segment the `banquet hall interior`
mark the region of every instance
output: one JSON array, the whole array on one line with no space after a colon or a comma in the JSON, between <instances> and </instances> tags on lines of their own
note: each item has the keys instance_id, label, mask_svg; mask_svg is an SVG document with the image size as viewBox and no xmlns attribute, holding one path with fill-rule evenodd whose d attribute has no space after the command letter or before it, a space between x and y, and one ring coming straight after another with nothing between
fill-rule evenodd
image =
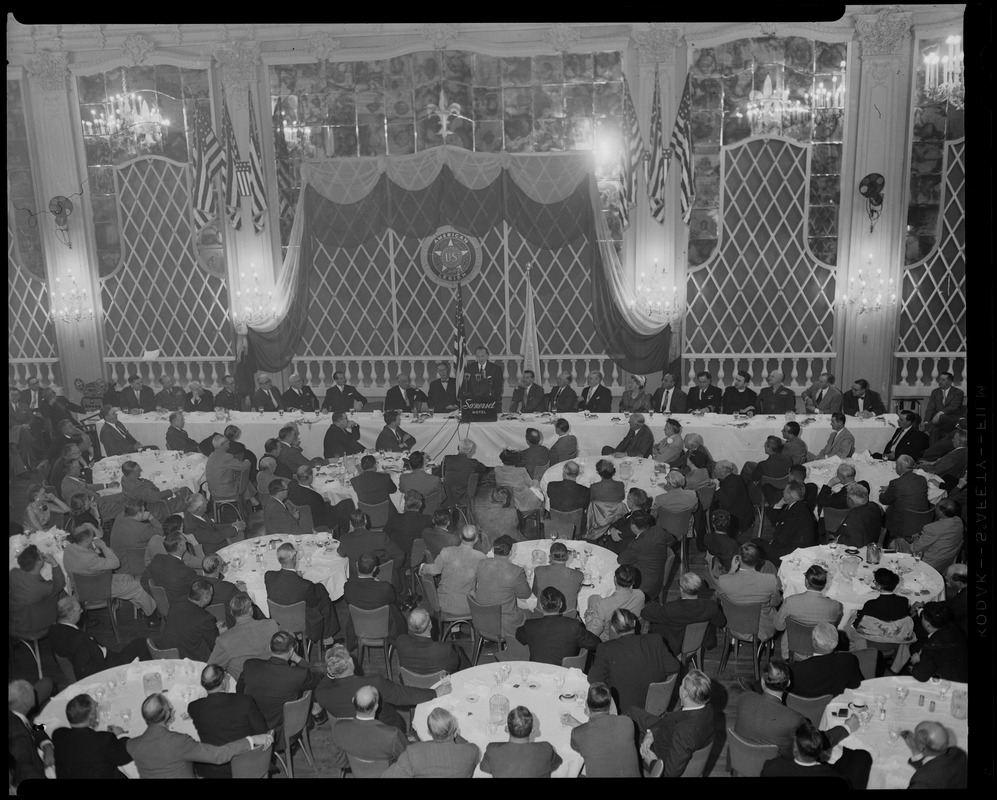
<instances>
[{"instance_id":1,"label":"banquet hall interior","mask_svg":"<svg viewBox=\"0 0 997 800\"><path fill-rule=\"evenodd\" d=\"M965 70L980 69L982 46L961 4L836 5L840 15L814 22L29 24L7 15L7 127L9 451L9 782L98 777L824 777L854 788L964 788L976 773L968 756L969 437L974 425L967 359Z\"/></svg>"}]
</instances>

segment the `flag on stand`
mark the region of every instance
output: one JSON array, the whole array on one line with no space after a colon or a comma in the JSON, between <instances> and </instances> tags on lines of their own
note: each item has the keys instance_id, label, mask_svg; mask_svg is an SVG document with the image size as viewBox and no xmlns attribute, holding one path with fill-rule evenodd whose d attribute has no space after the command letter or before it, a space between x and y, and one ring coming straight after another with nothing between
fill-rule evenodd
<instances>
[{"instance_id":1,"label":"flag on stand","mask_svg":"<svg viewBox=\"0 0 997 800\"><path fill-rule=\"evenodd\" d=\"M226 95L223 88L222 93L222 139L224 143L223 177L226 211L230 223L235 230L241 230L241 209L239 183L237 176L239 165L239 150L228 108Z\"/></svg>"},{"instance_id":2,"label":"flag on stand","mask_svg":"<svg viewBox=\"0 0 997 800\"><path fill-rule=\"evenodd\" d=\"M294 187L290 156L284 134L284 113L282 101L278 98L274 108L272 119L277 181L278 213L280 219L289 218L292 212Z\"/></svg>"},{"instance_id":3,"label":"flag on stand","mask_svg":"<svg viewBox=\"0 0 997 800\"><path fill-rule=\"evenodd\" d=\"M665 159L658 69L656 65L655 71L654 94L652 104L650 138L650 159L647 165L646 179L650 211L653 218L660 223L664 225L665 215L665 204L664 191L669 160Z\"/></svg>"},{"instance_id":4,"label":"flag on stand","mask_svg":"<svg viewBox=\"0 0 997 800\"><path fill-rule=\"evenodd\" d=\"M623 120L623 145L621 149L620 180L621 184L619 213L623 229L629 226L629 212L636 204L636 190L638 167L645 152L644 144L626 78L624 75Z\"/></svg>"},{"instance_id":5,"label":"flag on stand","mask_svg":"<svg viewBox=\"0 0 997 800\"><path fill-rule=\"evenodd\" d=\"M252 198L251 210L253 222L256 232L261 232L264 226L267 203L263 177L262 161L251 89L249 95L250 158L249 162L250 172L250 194Z\"/></svg>"},{"instance_id":6,"label":"flag on stand","mask_svg":"<svg viewBox=\"0 0 997 800\"><path fill-rule=\"evenodd\" d=\"M190 96L193 108L193 149L192 158L195 176L193 213L199 229L210 223L215 211L215 197L213 180L225 163L225 153L218 141L207 119L194 98Z\"/></svg>"},{"instance_id":7,"label":"flag on stand","mask_svg":"<svg viewBox=\"0 0 997 800\"><path fill-rule=\"evenodd\" d=\"M683 222L688 226L691 216L692 206L695 189L694 182L691 124L691 74L688 73L672 132L670 146L674 155L678 158L681 177L681 208Z\"/></svg>"},{"instance_id":8,"label":"flag on stand","mask_svg":"<svg viewBox=\"0 0 997 800\"><path fill-rule=\"evenodd\" d=\"M459 391L463 383L467 348L462 300L461 285L458 281L456 289L457 309L455 323L454 349L455 365L455 381Z\"/></svg>"},{"instance_id":9,"label":"flag on stand","mask_svg":"<svg viewBox=\"0 0 997 800\"><path fill-rule=\"evenodd\" d=\"M528 265L526 271L526 290L525 313L522 346L523 370L532 370L535 377L542 381L534 303L534 292L531 280L531 269L532 265Z\"/></svg>"}]
</instances>

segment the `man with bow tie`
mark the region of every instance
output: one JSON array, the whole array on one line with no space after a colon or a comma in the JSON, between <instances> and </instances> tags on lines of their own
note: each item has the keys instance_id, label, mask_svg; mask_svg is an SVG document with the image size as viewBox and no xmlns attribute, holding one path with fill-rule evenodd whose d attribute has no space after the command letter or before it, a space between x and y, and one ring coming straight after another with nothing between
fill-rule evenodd
<instances>
[{"instance_id":1,"label":"man with bow tie","mask_svg":"<svg viewBox=\"0 0 997 800\"><path fill-rule=\"evenodd\" d=\"M557 384L547 396L549 410L554 413L563 413L576 412L578 408L577 394L570 384L572 380L571 373L563 372L557 376Z\"/></svg>"},{"instance_id":2,"label":"man with bow tie","mask_svg":"<svg viewBox=\"0 0 997 800\"><path fill-rule=\"evenodd\" d=\"M929 441L928 435L919 429L920 417L912 411L901 411L898 415L898 428L887 444L882 453L873 453L873 457L894 461L901 455L909 455L915 459L919 459L928 446Z\"/></svg>"},{"instance_id":3,"label":"man with bow tie","mask_svg":"<svg viewBox=\"0 0 997 800\"><path fill-rule=\"evenodd\" d=\"M400 414L396 411L384 411L385 426L377 438L374 448L379 451L396 452L402 452L415 446L416 442L415 438L400 428Z\"/></svg>"},{"instance_id":4,"label":"man with bow tie","mask_svg":"<svg viewBox=\"0 0 997 800\"><path fill-rule=\"evenodd\" d=\"M258 389L254 394L252 400L252 407L256 409L261 409L265 412L271 412L284 410L285 406L276 390L273 386L271 378L265 375L262 375L257 378Z\"/></svg>"},{"instance_id":5,"label":"man with bow tie","mask_svg":"<svg viewBox=\"0 0 997 800\"><path fill-rule=\"evenodd\" d=\"M339 370L333 374L334 385L327 390L322 406L322 410L336 412L342 411L347 412L352 410L359 411L368 399L360 394L355 387L347 384L345 373Z\"/></svg>"},{"instance_id":6,"label":"man with bow tie","mask_svg":"<svg viewBox=\"0 0 997 800\"><path fill-rule=\"evenodd\" d=\"M285 408L311 412L317 410L319 406L318 400L310 386L305 385L304 380L300 374L292 374L289 379L290 388L284 392L281 398Z\"/></svg>"},{"instance_id":7,"label":"man with bow tie","mask_svg":"<svg viewBox=\"0 0 997 800\"><path fill-rule=\"evenodd\" d=\"M456 384L449 374L449 364L440 362L437 366L438 378L430 383L428 401L433 413L447 413L458 408L456 392Z\"/></svg>"}]
</instances>

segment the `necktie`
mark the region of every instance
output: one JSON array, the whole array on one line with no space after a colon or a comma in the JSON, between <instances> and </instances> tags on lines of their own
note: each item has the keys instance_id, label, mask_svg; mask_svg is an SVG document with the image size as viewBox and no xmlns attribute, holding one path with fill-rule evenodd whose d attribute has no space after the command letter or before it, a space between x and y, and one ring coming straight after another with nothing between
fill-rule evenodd
<instances>
[{"instance_id":1,"label":"necktie","mask_svg":"<svg viewBox=\"0 0 997 800\"><path fill-rule=\"evenodd\" d=\"M815 400L815 405L819 405L824 395L824 391L823 389L819 391L817 396Z\"/></svg>"},{"instance_id":2,"label":"necktie","mask_svg":"<svg viewBox=\"0 0 997 800\"><path fill-rule=\"evenodd\" d=\"M662 401L660 412L664 412L668 410L669 399L670 395L670 390L665 390Z\"/></svg>"},{"instance_id":3,"label":"necktie","mask_svg":"<svg viewBox=\"0 0 997 800\"><path fill-rule=\"evenodd\" d=\"M906 429L898 429L890 441L885 451L886 452L891 452L900 439L904 433Z\"/></svg>"},{"instance_id":4,"label":"necktie","mask_svg":"<svg viewBox=\"0 0 997 800\"><path fill-rule=\"evenodd\" d=\"M948 390L947 389L943 391L942 396L943 405L944 405L945 401L946 403Z\"/></svg>"},{"instance_id":5,"label":"necktie","mask_svg":"<svg viewBox=\"0 0 997 800\"><path fill-rule=\"evenodd\" d=\"M858 401L858 411L863 411L864 409L864 397L859 396Z\"/></svg>"}]
</instances>

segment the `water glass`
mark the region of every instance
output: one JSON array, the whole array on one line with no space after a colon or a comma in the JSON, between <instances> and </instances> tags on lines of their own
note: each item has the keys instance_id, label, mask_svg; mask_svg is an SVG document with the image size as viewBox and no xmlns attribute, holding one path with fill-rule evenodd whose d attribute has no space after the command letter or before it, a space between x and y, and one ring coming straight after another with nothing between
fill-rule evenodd
<instances>
[{"instance_id":1,"label":"water glass","mask_svg":"<svg viewBox=\"0 0 997 800\"><path fill-rule=\"evenodd\" d=\"M503 672L501 668L498 668L493 671L493 676L496 686L501 685L503 680Z\"/></svg>"},{"instance_id":2,"label":"water glass","mask_svg":"<svg viewBox=\"0 0 997 800\"><path fill-rule=\"evenodd\" d=\"M941 679L939 675L935 674L929 678L929 682L933 690L938 691L940 690Z\"/></svg>"},{"instance_id":3,"label":"water glass","mask_svg":"<svg viewBox=\"0 0 997 800\"><path fill-rule=\"evenodd\" d=\"M949 680L942 679L938 686L942 700L945 700L950 689L952 685Z\"/></svg>"},{"instance_id":4,"label":"water glass","mask_svg":"<svg viewBox=\"0 0 997 800\"><path fill-rule=\"evenodd\" d=\"M94 699L97 701L98 705L102 702L106 695L106 689L102 686L100 686L95 689L94 694Z\"/></svg>"},{"instance_id":5,"label":"water glass","mask_svg":"<svg viewBox=\"0 0 997 800\"><path fill-rule=\"evenodd\" d=\"M897 744L900 738L900 728L895 725L890 725L888 729L888 737L890 745L893 746Z\"/></svg>"},{"instance_id":6,"label":"water glass","mask_svg":"<svg viewBox=\"0 0 997 800\"><path fill-rule=\"evenodd\" d=\"M122 726L125 731L128 731L131 717L131 710L128 708L123 708L120 712L120 717L122 722Z\"/></svg>"},{"instance_id":7,"label":"water glass","mask_svg":"<svg viewBox=\"0 0 997 800\"><path fill-rule=\"evenodd\" d=\"M879 711L882 711L886 704L887 700L887 696L882 694L878 694L874 696L874 701L876 706Z\"/></svg>"},{"instance_id":8,"label":"water glass","mask_svg":"<svg viewBox=\"0 0 997 800\"><path fill-rule=\"evenodd\" d=\"M166 663L164 665L164 672L167 678L172 680L175 674L176 666L172 660L166 660Z\"/></svg>"},{"instance_id":9,"label":"water glass","mask_svg":"<svg viewBox=\"0 0 997 800\"><path fill-rule=\"evenodd\" d=\"M565 680L563 675L558 674L554 676L554 681L556 689L559 695L561 694L564 686Z\"/></svg>"},{"instance_id":10,"label":"water glass","mask_svg":"<svg viewBox=\"0 0 997 800\"><path fill-rule=\"evenodd\" d=\"M521 679L524 684L528 680L531 673L531 669L527 666L523 666L520 671L521 673Z\"/></svg>"},{"instance_id":11,"label":"water glass","mask_svg":"<svg viewBox=\"0 0 997 800\"><path fill-rule=\"evenodd\" d=\"M909 688L905 687L897 687L896 692L896 699L899 706L904 706L906 699L910 692Z\"/></svg>"}]
</instances>

